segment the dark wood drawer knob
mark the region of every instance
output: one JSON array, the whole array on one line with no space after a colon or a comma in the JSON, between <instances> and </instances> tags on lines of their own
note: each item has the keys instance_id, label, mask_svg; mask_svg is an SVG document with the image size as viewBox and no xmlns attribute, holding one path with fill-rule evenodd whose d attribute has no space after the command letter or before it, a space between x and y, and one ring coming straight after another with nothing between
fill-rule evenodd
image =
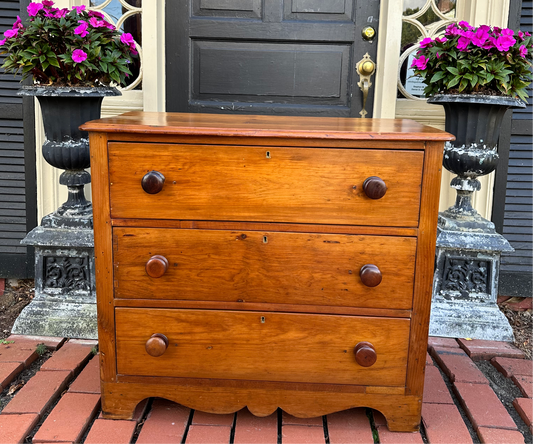
<instances>
[{"instance_id":1,"label":"dark wood drawer knob","mask_svg":"<svg viewBox=\"0 0 533 444\"><path fill-rule=\"evenodd\" d=\"M366 367L370 367L375 363L377 359L377 355L373 345L368 342L359 342L354 349L354 353L356 362L361 366Z\"/></svg>"},{"instance_id":2,"label":"dark wood drawer knob","mask_svg":"<svg viewBox=\"0 0 533 444\"><path fill-rule=\"evenodd\" d=\"M164 354L168 347L169 342L166 336L162 334L156 333L151 336L148 340L145 345L146 352L151 356L158 357Z\"/></svg>"},{"instance_id":3,"label":"dark wood drawer knob","mask_svg":"<svg viewBox=\"0 0 533 444\"><path fill-rule=\"evenodd\" d=\"M371 264L367 264L360 268L360 277L363 284L368 287L376 287L381 283L382 279L382 273L376 265Z\"/></svg>"},{"instance_id":4,"label":"dark wood drawer knob","mask_svg":"<svg viewBox=\"0 0 533 444\"><path fill-rule=\"evenodd\" d=\"M366 179L363 184L363 189L368 198L375 199L380 199L385 195L387 190L387 186L384 181L380 178L376 176L371 176Z\"/></svg>"},{"instance_id":5,"label":"dark wood drawer knob","mask_svg":"<svg viewBox=\"0 0 533 444\"><path fill-rule=\"evenodd\" d=\"M160 192L163 188L165 180L165 176L161 173L157 171L151 171L144 175L141 181L141 184L144 191L149 194L156 194Z\"/></svg>"},{"instance_id":6,"label":"dark wood drawer knob","mask_svg":"<svg viewBox=\"0 0 533 444\"><path fill-rule=\"evenodd\" d=\"M148 275L153 278L159 278L164 275L168 268L169 264L168 260L164 256L158 255L153 255L147 262L145 268Z\"/></svg>"}]
</instances>

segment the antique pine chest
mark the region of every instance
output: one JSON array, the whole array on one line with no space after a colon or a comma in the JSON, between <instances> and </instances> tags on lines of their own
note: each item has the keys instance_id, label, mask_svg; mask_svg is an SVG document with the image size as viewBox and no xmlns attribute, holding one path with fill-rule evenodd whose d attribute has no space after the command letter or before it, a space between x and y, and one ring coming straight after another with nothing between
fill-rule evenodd
<instances>
[{"instance_id":1,"label":"antique pine chest","mask_svg":"<svg viewBox=\"0 0 533 444\"><path fill-rule=\"evenodd\" d=\"M418 429L422 400L443 143L452 135L406 120L151 113L135 112L87 123L81 128L90 132L97 290L103 412L105 418L130 418L137 403L150 396L162 397L201 411L226 414L247 407L255 415L266 416L280 408L298 417L313 417L358 406L374 407L386 416L391 431L410 431Z\"/></svg>"}]
</instances>

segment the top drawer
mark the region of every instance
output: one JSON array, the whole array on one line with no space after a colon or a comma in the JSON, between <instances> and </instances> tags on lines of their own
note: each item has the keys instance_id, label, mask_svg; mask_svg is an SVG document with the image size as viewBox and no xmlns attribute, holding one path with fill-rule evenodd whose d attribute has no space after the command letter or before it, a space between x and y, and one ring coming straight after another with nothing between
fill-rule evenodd
<instances>
[{"instance_id":1,"label":"top drawer","mask_svg":"<svg viewBox=\"0 0 533 444\"><path fill-rule=\"evenodd\" d=\"M245 221L414 227L418 225L421 180L424 155L422 151L264 147L174 145L169 144L109 143L109 153L111 216L115 218ZM159 171L165 178L162 190L154 194L148 194L141 186L142 176L151 171ZM386 194L377 200L367 197L362 184L371 176L379 176L387 186Z\"/></svg>"}]
</instances>

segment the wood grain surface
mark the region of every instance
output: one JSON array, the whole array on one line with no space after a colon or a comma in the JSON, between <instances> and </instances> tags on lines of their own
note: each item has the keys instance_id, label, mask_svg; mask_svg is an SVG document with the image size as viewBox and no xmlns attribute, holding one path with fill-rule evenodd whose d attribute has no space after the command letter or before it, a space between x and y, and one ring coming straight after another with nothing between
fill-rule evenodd
<instances>
[{"instance_id":1,"label":"wood grain surface","mask_svg":"<svg viewBox=\"0 0 533 444\"><path fill-rule=\"evenodd\" d=\"M141 144L109 143L109 160L111 191L111 211L114 218L184 219L199 220L282 222L325 224L349 224L379 226L414 227L418 225L420 186L424 155L422 151L348 150L334 149L327 150L296 148L269 148L226 146L146 145ZM141 179L152 169L165 175L165 184L161 192L153 195L146 193L141 186ZM385 196L377 200L368 197L363 190L363 182L370 176L378 176L387 183L388 190Z\"/></svg>"},{"instance_id":2,"label":"wood grain surface","mask_svg":"<svg viewBox=\"0 0 533 444\"><path fill-rule=\"evenodd\" d=\"M208 114L202 113L163 113L134 111L116 117L106 118L88 122L80 127L84 131L106 132L110 133L117 132L136 134L150 133L151 135L166 134L193 135L227 137L263 137L325 139L330 138L352 140L435 140L442 141L455 139L452 135L441 130L420 124L412 120L402 119L363 119L328 117L270 116Z\"/></svg>"},{"instance_id":3,"label":"wood grain surface","mask_svg":"<svg viewBox=\"0 0 533 444\"><path fill-rule=\"evenodd\" d=\"M404 386L405 382L410 321L406 319L296 314L260 312L241 312L198 310L176 310L116 308L117 350L117 373L128 375L165 376L291 382L313 382L318 383L393 386ZM372 367L362 367L356 363L352 349L361 341L373 343L378 359ZM165 335L169 341L169 347L161 357L153 358L146 353L145 344L154 332Z\"/></svg>"},{"instance_id":4,"label":"wood grain surface","mask_svg":"<svg viewBox=\"0 0 533 444\"><path fill-rule=\"evenodd\" d=\"M374 308L411 309L412 302L416 239L399 237L241 231L124 228L114 227L116 298L170 299L210 301L321 305ZM145 265L154 256L164 256L169 262L168 270L159 278L152 278L147 274ZM359 270L368 263L378 266L382 277L381 283L374 287L364 285Z\"/></svg>"},{"instance_id":5,"label":"wood grain surface","mask_svg":"<svg viewBox=\"0 0 533 444\"><path fill-rule=\"evenodd\" d=\"M330 383L327 388L305 384L292 384L288 387L263 382L253 385L244 381L225 381L198 379L197 380L173 378L138 378L138 382L118 383L103 383L102 417L112 419L132 419L133 413L137 404L144 399L153 396L165 398L197 410L220 414L232 413L246 407L256 416L267 416L273 413L279 408L292 415L302 418L316 417L355 407L368 407L378 410L386 417L389 431L413 432L419 430L421 398L390 393L395 387L367 387L375 392L371 394L350 390L343 386L336 386ZM380 394L378 389L385 389Z\"/></svg>"}]
</instances>

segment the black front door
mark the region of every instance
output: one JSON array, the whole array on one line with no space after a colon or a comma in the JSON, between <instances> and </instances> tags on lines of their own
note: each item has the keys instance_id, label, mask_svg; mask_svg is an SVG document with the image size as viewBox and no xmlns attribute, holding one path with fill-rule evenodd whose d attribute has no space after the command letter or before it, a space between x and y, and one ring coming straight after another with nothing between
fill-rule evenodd
<instances>
[{"instance_id":1,"label":"black front door","mask_svg":"<svg viewBox=\"0 0 533 444\"><path fill-rule=\"evenodd\" d=\"M184 112L231 112L261 114L349 116L358 117L363 105L363 93L357 85L360 76L356 73L356 64L367 53L376 61L377 34L370 41L363 38L362 31L366 27L378 28L379 0L166 0L166 110ZM365 104L370 118L373 104L374 78Z\"/></svg>"}]
</instances>

